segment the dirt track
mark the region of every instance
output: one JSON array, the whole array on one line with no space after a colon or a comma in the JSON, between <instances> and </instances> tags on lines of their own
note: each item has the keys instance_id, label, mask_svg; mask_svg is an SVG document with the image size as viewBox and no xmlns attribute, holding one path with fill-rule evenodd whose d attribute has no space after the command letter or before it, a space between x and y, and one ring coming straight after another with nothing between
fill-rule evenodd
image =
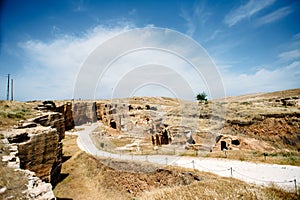
<instances>
[{"instance_id":1,"label":"dirt track","mask_svg":"<svg viewBox=\"0 0 300 200\"><path fill-rule=\"evenodd\" d=\"M296 181L297 187L300 187L300 167L284 165L253 163L241 161L237 161L222 159L218 159L195 157L190 157L163 155L152 155L146 156L115 154L110 153L97 149L90 138L90 133L97 127L96 123L91 125L85 125L80 127L85 129L76 133L78 134L77 142L79 147L84 151L92 155L129 160L142 161L146 161L157 164L165 164L197 169L203 171L211 172L221 176L230 177L230 176L248 182L263 185L268 185L273 183L283 188L291 190L295 188L295 179Z\"/></svg>"}]
</instances>

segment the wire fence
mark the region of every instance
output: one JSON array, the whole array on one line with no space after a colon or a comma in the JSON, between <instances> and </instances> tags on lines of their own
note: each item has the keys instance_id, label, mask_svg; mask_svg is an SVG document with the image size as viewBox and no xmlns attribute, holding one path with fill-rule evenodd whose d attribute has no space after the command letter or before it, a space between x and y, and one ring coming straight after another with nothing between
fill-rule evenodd
<instances>
[{"instance_id":1,"label":"wire fence","mask_svg":"<svg viewBox=\"0 0 300 200\"><path fill-rule=\"evenodd\" d=\"M160 162L157 162L158 164L173 165L190 168L197 169L202 169L206 171L214 173L218 173L220 175L221 172L230 172L230 177L237 178L242 178L255 181L257 182L275 184L292 184L295 189L295 192L297 195L298 191L298 183L296 178L292 179L293 180L276 181L266 180L253 177L246 175L245 174L240 172L232 167L223 169L214 169L206 167L198 163L194 160L185 163L177 162L181 159L180 155L179 157L178 157L174 159L167 158L169 157L162 158ZM106 157L115 158L120 158L133 160L137 160L136 157L140 157L139 158L138 160L143 161L148 161L153 162L150 155L139 156L133 155L126 155L118 154L106 153ZM223 175L228 176L228 173ZM101 156L105 156L104 154Z\"/></svg>"},{"instance_id":2,"label":"wire fence","mask_svg":"<svg viewBox=\"0 0 300 200\"><path fill-rule=\"evenodd\" d=\"M205 171L214 172L223 172L230 171L230 176L238 178L239 177L233 176L236 174L240 176L241 177L252 180L258 182L274 184L290 184L292 183L295 189L295 192L297 195L298 191L297 179L295 177L293 180L275 181L265 180L252 177L241 173L232 167L223 169L214 169L208 168L195 162L195 160L191 160L193 161L185 163L180 163L180 166L192 166L194 170L195 169L204 169Z\"/></svg>"},{"instance_id":3,"label":"wire fence","mask_svg":"<svg viewBox=\"0 0 300 200\"><path fill-rule=\"evenodd\" d=\"M254 177L249 176L242 173L232 167L221 169L215 169L209 168L198 163L194 160L185 163L181 163L177 162L181 159L181 156L176 157L172 156L167 156L165 157L161 156L157 157L157 155L136 155L122 154L118 154L102 151L101 152L103 153L96 153L96 156L100 156L112 158L117 158L131 160L144 161L148 161L159 164L172 165L174 165L196 169L202 169L209 172L216 173L220 175L228 176L228 174L221 174L219 173L225 172L223 173L230 172L230 176L233 177L241 179L242 178L255 181L257 182L275 184L294 184L295 192L297 195L298 191L298 185L297 180L296 178L288 180L280 181L267 180L261 179ZM156 160L154 160L154 156L156 156ZM85 146L85 143L81 145ZM87 152L91 154L93 153L91 152Z\"/></svg>"}]
</instances>

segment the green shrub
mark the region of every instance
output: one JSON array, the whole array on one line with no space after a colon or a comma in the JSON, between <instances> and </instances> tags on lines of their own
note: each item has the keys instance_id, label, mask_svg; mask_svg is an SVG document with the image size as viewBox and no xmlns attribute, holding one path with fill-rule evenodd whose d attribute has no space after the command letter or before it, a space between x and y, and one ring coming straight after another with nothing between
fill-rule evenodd
<instances>
[{"instance_id":1,"label":"green shrub","mask_svg":"<svg viewBox=\"0 0 300 200\"><path fill-rule=\"evenodd\" d=\"M251 105L253 103L249 102L241 102L240 105Z\"/></svg>"},{"instance_id":2,"label":"green shrub","mask_svg":"<svg viewBox=\"0 0 300 200\"><path fill-rule=\"evenodd\" d=\"M196 99L199 101L207 101L207 97L206 99L207 95L205 92L201 92L203 93L199 93L196 95Z\"/></svg>"},{"instance_id":3,"label":"green shrub","mask_svg":"<svg viewBox=\"0 0 300 200\"><path fill-rule=\"evenodd\" d=\"M0 117L7 118L7 113L5 112L0 111Z\"/></svg>"},{"instance_id":4,"label":"green shrub","mask_svg":"<svg viewBox=\"0 0 300 200\"><path fill-rule=\"evenodd\" d=\"M9 113L8 112L7 117L12 119L16 118L14 113Z\"/></svg>"},{"instance_id":5,"label":"green shrub","mask_svg":"<svg viewBox=\"0 0 300 200\"><path fill-rule=\"evenodd\" d=\"M104 148L104 143L102 141L100 144L101 149L102 148Z\"/></svg>"}]
</instances>

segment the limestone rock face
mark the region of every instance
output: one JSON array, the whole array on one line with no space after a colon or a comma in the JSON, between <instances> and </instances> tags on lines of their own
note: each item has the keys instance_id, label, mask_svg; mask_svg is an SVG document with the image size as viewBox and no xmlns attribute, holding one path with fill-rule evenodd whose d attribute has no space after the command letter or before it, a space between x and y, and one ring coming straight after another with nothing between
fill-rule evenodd
<instances>
[{"instance_id":1,"label":"limestone rock face","mask_svg":"<svg viewBox=\"0 0 300 200\"><path fill-rule=\"evenodd\" d=\"M75 125L73 117L72 107L72 103L71 102L67 102L67 103L60 106L57 106L56 108L56 112L57 112L61 113L64 118L65 130L67 131L73 129Z\"/></svg>"},{"instance_id":2,"label":"limestone rock face","mask_svg":"<svg viewBox=\"0 0 300 200\"><path fill-rule=\"evenodd\" d=\"M13 130L13 133L7 133L8 141L14 142L18 142L18 140L11 140L11 134L15 139L17 135L27 135L28 139L19 143L15 143L18 148L18 155L20 162L20 169L27 169L36 173L36 175L44 181L49 182L54 185L59 181L60 174L62 162L62 143L60 139L60 135L57 130L49 127L37 127L29 129L17 129Z\"/></svg>"},{"instance_id":3,"label":"limestone rock face","mask_svg":"<svg viewBox=\"0 0 300 200\"><path fill-rule=\"evenodd\" d=\"M8 149L10 153L11 154L2 156L2 164L8 167L12 168L16 171L21 172L17 175L22 176L24 176L27 180L28 181L26 190L22 191L23 199L38 200L36 199L47 200L52 200L56 199L52 190L52 185L49 183L44 182L38 177L37 177L35 173L29 170L25 169L20 169L20 160L18 156L16 155L19 155L18 147L18 143L11 143L14 142L19 142L21 141L11 140L12 137L14 137L20 133L21 133L20 135L28 135L28 133L25 134L20 132L22 131L17 131L17 134L15 131L13 135L8 135L8 138L2 139L1 143L8 148ZM5 192L6 187L2 187L2 192Z\"/></svg>"},{"instance_id":4,"label":"limestone rock face","mask_svg":"<svg viewBox=\"0 0 300 200\"><path fill-rule=\"evenodd\" d=\"M64 139L65 135L65 127L64 118L62 114L61 113L53 112L46 112L48 113L44 113L43 116L38 117L34 119L33 118L33 123L34 122L46 127L49 126L53 128L56 128L58 133L59 133L60 140Z\"/></svg>"},{"instance_id":5,"label":"limestone rock face","mask_svg":"<svg viewBox=\"0 0 300 200\"><path fill-rule=\"evenodd\" d=\"M45 112L56 112L61 113L61 114L63 118L65 130L69 130L73 129L75 125L72 112L72 104L71 102L63 103L58 103L58 105L54 104L56 103L52 101L44 101L43 103L34 109L39 110ZM48 125L44 125L42 126L46 126Z\"/></svg>"},{"instance_id":6,"label":"limestone rock face","mask_svg":"<svg viewBox=\"0 0 300 200\"><path fill-rule=\"evenodd\" d=\"M100 102L96 103L96 109L97 119L102 121L105 125L118 130L120 131L121 129L121 118L125 118L124 117L125 112L128 116L129 107L125 104L121 104L103 103Z\"/></svg>"},{"instance_id":7,"label":"limestone rock face","mask_svg":"<svg viewBox=\"0 0 300 200\"><path fill-rule=\"evenodd\" d=\"M52 186L50 183L46 183L37 177L36 177L35 173L28 170L24 170L28 179L28 188L26 192L27 194L28 199L33 200L39 199L42 200L52 200L56 199L52 190Z\"/></svg>"},{"instance_id":8,"label":"limestone rock face","mask_svg":"<svg viewBox=\"0 0 300 200\"><path fill-rule=\"evenodd\" d=\"M94 102L78 102L73 104L73 118L76 126L78 126L87 123L92 123L97 121L96 110L96 103Z\"/></svg>"}]
</instances>

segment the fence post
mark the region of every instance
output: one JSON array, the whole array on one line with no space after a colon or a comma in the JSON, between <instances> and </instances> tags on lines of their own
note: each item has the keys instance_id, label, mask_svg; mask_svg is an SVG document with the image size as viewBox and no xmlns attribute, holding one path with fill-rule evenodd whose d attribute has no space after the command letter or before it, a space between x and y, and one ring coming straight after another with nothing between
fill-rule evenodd
<instances>
[{"instance_id":1,"label":"fence post","mask_svg":"<svg viewBox=\"0 0 300 200\"><path fill-rule=\"evenodd\" d=\"M165 161L166 159L166 165L168 165L168 158L166 156Z\"/></svg>"},{"instance_id":2,"label":"fence post","mask_svg":"<svg viewBox=\"0 0 300 200\"><path fill-rule=\"evenodd\" d=\"M148 161L148 155L146 155L146 161Z\"/></svg>"},{"instance_id":3,"label":"fence post","mask_svg":"<svg viewBox=\"0 0 300 200\"><path fill-rule=\"evenodd\" d=\"M195 161L193 160L192 159L193 169L195 169Z\"/></svg>"},{"instance_id":4,"label":"fence post","mask_svg":"<svg viewBox=\"0 0 300 200\"><path fill-rule=\"evenodd\" d=\"M230 169L231 173L231 178L233 175L233 171L232 166Z\"/></svg>"},{"instance_id":5,"label":"fence post","mask_svg":"<svg viewBox=\"0 0 300 200\"><path fill-rule=\"evenodd\" d=\"M295 177L294 182L296 195L298 193L297 188L297 182Z\"/></svg>"}]
</instances>

